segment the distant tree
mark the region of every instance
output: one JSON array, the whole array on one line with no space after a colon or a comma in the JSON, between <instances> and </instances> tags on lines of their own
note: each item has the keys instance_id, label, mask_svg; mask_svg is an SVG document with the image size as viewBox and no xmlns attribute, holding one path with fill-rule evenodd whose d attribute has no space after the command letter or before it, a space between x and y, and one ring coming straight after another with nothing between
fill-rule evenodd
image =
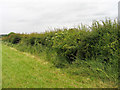
<instances>
[{"instance_id":1,"label":"distant tree","mask_svg":"<svg viewBox=\"0 0 120 90\"><path fill-rule=\"evenodd\" d=\"M11 32L7 35L9 36L16 33L12 32Z\"/></svg>"}]
</instances>

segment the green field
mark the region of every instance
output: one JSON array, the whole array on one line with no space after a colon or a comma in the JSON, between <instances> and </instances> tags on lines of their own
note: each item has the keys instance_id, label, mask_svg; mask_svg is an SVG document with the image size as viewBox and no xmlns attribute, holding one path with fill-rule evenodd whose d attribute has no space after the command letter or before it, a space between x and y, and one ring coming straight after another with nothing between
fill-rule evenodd
<instances>
[{"instance_id":1,"label":"green field","mask_svg":"<svg viewBox=\"0 0 120 90\"><path fill-rule=\"evenodd\" d=\"M21 52L15 49L10 47L3 44L2 47L2 87L5 88L85 88L92 87L90 88L99 87L115 87L112 82L110 83L105 83L99 80L95 79L93 80L87 77L79 76L71 76L68 74L64 72L60 69L53 67L52 68L52 64L44 60L40 59L37 57L30 54ZM77 80L80 79L79 81Z\"/></svg>"}]
</instances>

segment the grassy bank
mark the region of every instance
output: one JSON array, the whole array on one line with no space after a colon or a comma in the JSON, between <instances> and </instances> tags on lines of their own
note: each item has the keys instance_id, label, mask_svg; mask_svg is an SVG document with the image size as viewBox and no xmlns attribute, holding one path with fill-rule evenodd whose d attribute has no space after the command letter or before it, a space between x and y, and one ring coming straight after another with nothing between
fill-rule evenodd
<instances>
[{"instance_id":1,"label":"grassy bank","mask_svg":"<svg viewBox=\"0 0 120 90\"><path fill-rule=\"evenodd\" d=\"M72 76L68 73L56 68L52 66L52 64L44 60L30 54L18 51L16 49L9 47L5 45L3 45L2 48L2 77L2 87L5 88L85 88L92 87L90 88L97 87L116 87L113 82L107 81L109 82L104 82L101 80L94 77L94 78L89 77L91 76L86 76L78 75L80 76L72 75Z\"/></svg>"},{"instance_id":2,"label":"grassy bank","mask_svg":"<svg viewBox=\"0 0 120 90\"><path fill-rule=\"evenodd\" d=\"M79 82L81 82L81 77L85 78L88 77L88 80L92 80L92 82L96 82L98 80L102 81L104 83L108 83L114 87L117 86L118 82L118 72L119 74L118 68L119 52L120 28L117 22L117 21L112 22L111 20L105 20L107 21L95 22L93 23L91 27L87 27L82 25L81 27L68 29L58 29L53 31L42 33L23 34L13 33L13 32L2 38L2 39L6 45L11 46L15 48L20 51L30 53L53 64L54 67L59 68L65 73L66 73L74 79L78 81ZM101 86L99 82L98 88L100 86Z\"/></svg>"}]
</instances>

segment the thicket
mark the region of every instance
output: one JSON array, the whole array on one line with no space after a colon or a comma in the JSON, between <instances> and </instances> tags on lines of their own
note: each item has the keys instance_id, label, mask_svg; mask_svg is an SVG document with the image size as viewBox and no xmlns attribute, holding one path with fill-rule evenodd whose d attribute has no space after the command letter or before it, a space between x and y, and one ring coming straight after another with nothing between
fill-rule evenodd
<instances>
[{"instance_id":1,"label":"thicket","mask_svg":"<svg viewBox=\"0 0 120 90\"><path fill-rule=\"evenodd\" d=\"M114 72L116 76L111 76L113 77L117 77L118 73L118 66L119 52L120 44L119 46L120 35L119 30L120 32L120 27L115 19L113 22L110 20L108 20L104 21L98 22L98 20L91 25L93 26L87 27L83 25L81 27L68 29L56 29L56 30L43 33L20 34L16 33L10 33L8 36L4 37L3 36L3 41L8 42L16 46L16 48L22 51L26 51L31 53L39 55L42 52L46 51L48 59L49 60L53 62L56 67L63 67L67 64L74 64L76 66L82 66L81 62L85 62L84 65L86 64L90 69L91 65L93 66L94 65L89 63L92 62L98 62L93 64L101 65L100 67L95 69L96 72L97 70L100 72L101 72L108 68L111 75L111 72ZM90 72L93 72L94 70L93 71Z\"/></svg>"}]
</instances>

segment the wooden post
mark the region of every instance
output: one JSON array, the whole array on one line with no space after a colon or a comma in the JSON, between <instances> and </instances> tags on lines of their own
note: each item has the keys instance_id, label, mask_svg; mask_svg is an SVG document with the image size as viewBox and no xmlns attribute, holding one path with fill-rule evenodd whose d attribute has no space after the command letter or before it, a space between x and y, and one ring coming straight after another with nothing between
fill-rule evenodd
<instances>
[{"instance_id":1,"label":"wooden post","mask_svg":"<svg viewBox=\"0 0 120 90\"><path fill-rule=\"evenodd\" d=\"M118 3L118 23L120 26L120 0Z\"/></svg>"}]
</instances>

